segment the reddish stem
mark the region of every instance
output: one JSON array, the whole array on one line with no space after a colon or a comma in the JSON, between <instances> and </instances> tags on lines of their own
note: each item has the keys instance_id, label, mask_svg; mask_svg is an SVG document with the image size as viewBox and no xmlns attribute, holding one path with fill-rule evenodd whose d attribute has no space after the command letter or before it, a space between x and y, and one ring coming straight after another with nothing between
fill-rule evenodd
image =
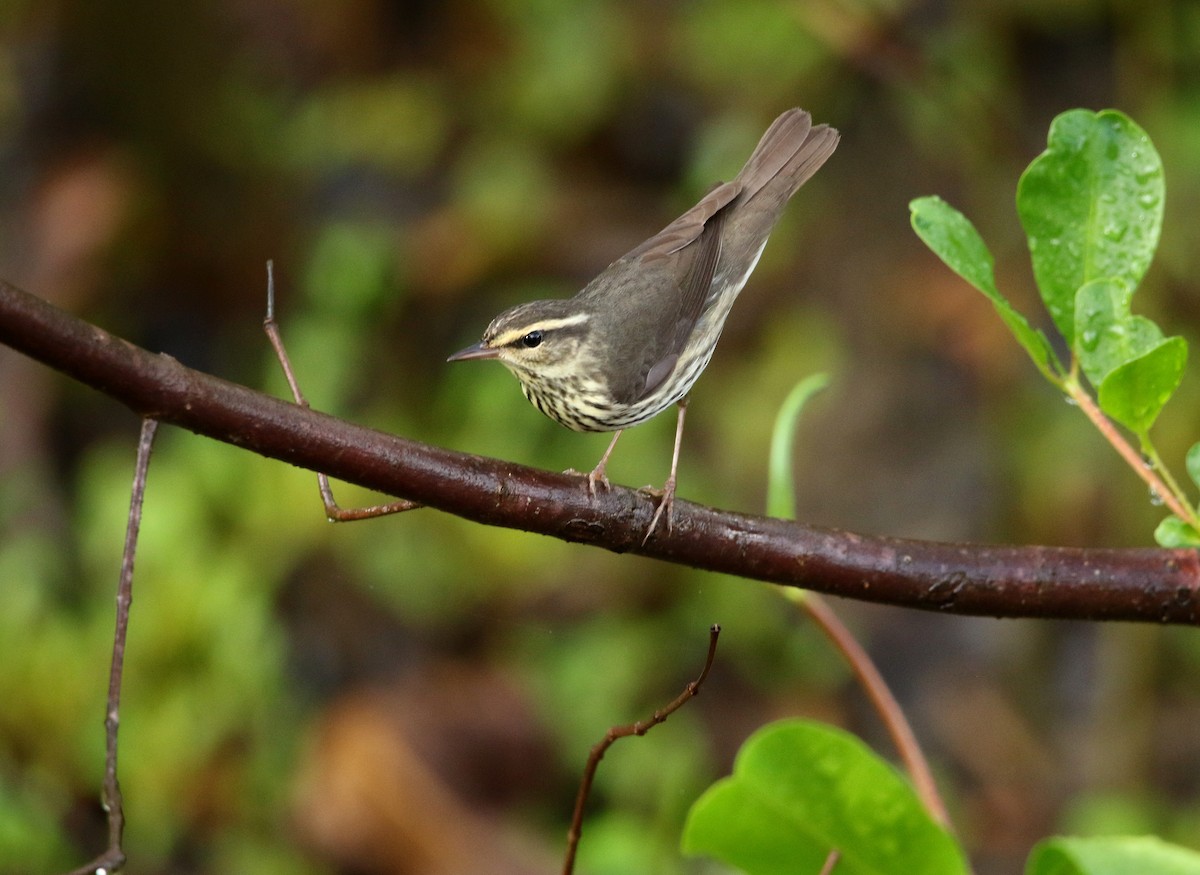
<instances>
[{"instance_id":1,"label":"reddish stem","mask_svg":"<svg viewBox=\"0 0 1200 875\"><path fill-rule=\"evenodd\" d=\"M1195 517L1180 501L1177 495L1165 485L1155 470L1144 463L1141 453L1130 444L1100 409L1089 393L1082 388L1077 381L1069 380L1064 384L1068 395L1135 472L1178 518L1192 523Z\"/></svg>"},{"instance_id":2,"label":"reddish stem","mask_svg":"<svg viewBox=\"0 0 1200 875\"><path fill-rule=\"evenodd\" d=\"M928 763L900 706L868 654L825 601L813 593L809 593L799 603L843 656L848 663L889 733L919 796L932 817L948 830L951 826L947 811L939 793Z\"/></svg>"}]
</instances>

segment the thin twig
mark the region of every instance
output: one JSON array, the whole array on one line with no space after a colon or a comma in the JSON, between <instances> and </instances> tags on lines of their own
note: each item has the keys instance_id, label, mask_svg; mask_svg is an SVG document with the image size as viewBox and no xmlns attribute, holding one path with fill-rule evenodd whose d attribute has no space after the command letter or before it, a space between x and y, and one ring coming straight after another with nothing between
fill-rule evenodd
<instances>
[{"instance_id":1,"label":"thin twig","mask_svg":"<svg viewBox=\"0 0 1200 875\"><path fill-rule=\"evenodd\" d=\"M328 476L322 472L317 472L319 491L329 521L340 522L362 520L408 511L425 506L420 503L403 499L380 505L347 509L341 508L334 498ZM305 408L311 407L301 390L285 347L275 317L275 297L273 261L267 260L267 310L263 324L264 330L275 352L296 404Z\"/></svg>"},{"instance_id":2,"label":"thin twig","mask_svg":"<svg viewBox=\"0 0 1200 875\"><path fill-rule=\"evenodd\" d=\"M697 679L687 684L682 693L666 706L653 714L650 719L623 726L615 726L609 729L605 736L590 752L577 796L571 824L569 830L563 869L563 875L569 875L573 872L576 855L581 834L584 810L600 761L608 749L617 739L633 735L642 736L651 728L662 723L689 700L698 694L710 671L714 660L721 627L715 624L710 627L710 638L705 662L702 671Z\"/></svg>"},{"instance_id":3,"label":"thin twig","mask_svg":"<svg viewBox=\"0 0 1200 875\"><path fill-rule=\"evenodd\" d=\"M831 875L840 859L840 849L834 848L829 853L820 871L819 875Z\"/></svg>"},{"instance_id":4,"label":"thin twig","mask_svg":"<svg viewBox=\"0 0 1200 875\"><path fill-rule=\"evenodd\" d=\"M132 488L130 506L116 601L116 620L105 718L106 746L105 774L102 793L102 803L108 819L108 847L103 853L84 866L72 871L69 875L109 875L120 870L126 859L122 844L124 822L123 803L117 772L119 708L130 607L132 603L132 588L134 565L149 463L158 423L154 418L144 418L142 424Z\"/></svg>"},{"instance_id":5,"label":"thin twig","mask_svg":"<svg viewBox=\"0 0 1200 875\"><path fill-rule=\"evenodd\" d=\"M1066 389L1069 397L1093 423L1107 441L1112 445L1138 476L1146 482L1154 494L1158 496L1174 514L1184 521L1193 521L1194 517L1171 490L1165 485L1155 470L1146 466L1140 453L1131 446L1099 408L1088 392L1084 390L1077 380L1067 382Z\"/></svg>"}]
</instances>

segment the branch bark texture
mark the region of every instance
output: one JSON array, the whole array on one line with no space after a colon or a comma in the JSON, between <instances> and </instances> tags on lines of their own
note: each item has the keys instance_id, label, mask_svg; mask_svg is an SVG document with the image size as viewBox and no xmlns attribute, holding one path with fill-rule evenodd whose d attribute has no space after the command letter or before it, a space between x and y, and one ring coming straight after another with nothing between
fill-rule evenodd
<instances>
[{"instance_id":1,"label":"branch bark texture","mask_svg":"<svg viewBox=\"0 0 1200 875\"><path fill-rule=\"evenodd\" d=\"M553 473L419 443L345 422L188 368L167 355L150 353L0 280L0 342L106 394L136 412L261 454L482 523L524 530L620 552L630 552L713 571L846 597L955 614L1144 621L1197 625L1200 621L1200 555L1194 550L1077 548L951 544L866 536L675 501L673 530L660 529L644 546L640 542L656 507L653 499L637 491L616 486L591 498L582 477Z\"/></svg>"}]
</instances>

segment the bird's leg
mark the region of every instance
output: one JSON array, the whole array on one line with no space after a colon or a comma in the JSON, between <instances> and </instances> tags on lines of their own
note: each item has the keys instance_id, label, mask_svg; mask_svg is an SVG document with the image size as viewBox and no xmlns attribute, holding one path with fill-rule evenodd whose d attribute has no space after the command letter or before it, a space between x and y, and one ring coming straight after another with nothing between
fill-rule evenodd
<instances>
[{"instance_id":1,"label":"bird's leg","mask_svg":"<svg viewBox=\"0 0 1200 875\"><path fill-rule=\"evenodd\" d=\"M593 470L587 474L588 490L592 497L596 496L597 484L606 489L610 488L610 484L605 474L605 469L609 458L624 430L617 430L606 450Z\"/></svg>"},{"instance_id":2,"label":"bird's leg","mask_svg":"<svg viewBox=\"0 0 1200 875\"><path fill-rule=\"evenodd\" d=\"M661 495L660 501L642 542L644 546L654 531L660 519L665 514L668 533L672 530L673 518L673 505L677 481L677 469L688 400L686 396L678 402L677 426L670 473L668 478L661 490L653 490Z\"/></svg>"}]
</instances>

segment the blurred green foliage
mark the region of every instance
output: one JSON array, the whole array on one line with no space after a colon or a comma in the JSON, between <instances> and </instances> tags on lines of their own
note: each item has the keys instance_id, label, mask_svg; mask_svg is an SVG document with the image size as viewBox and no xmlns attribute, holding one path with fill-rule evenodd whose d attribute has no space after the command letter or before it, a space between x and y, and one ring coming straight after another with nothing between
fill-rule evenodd
<instances>
[{"instance_id":1,"label":"blurred green foliage","mask_svg":"<svg viewBox=\"0 0 1200 875\"><path fill-rule=\"evenodd\" d=\"M1138 293L1169 333L1196 335L1194 215L1200 209L1200 12L1185 2L1138 8L1085 2L1011 4L249 1L228 4L68 1L0 5L0 276L187 364L284 395L282 380L261 332L267 258L275 259L280 321L302 384L315 407L424 441L562 470L590 467L606 437L573 435L536 414L501 367L443 364L497 312L521 299L566 294L736 170L771 117L792 104L844 133L835 159L796 198L728 324L720 350L693 395L681 468L680 497L758 512L774 414L795 383L813 370L830 372L797 433L798 515L801 520L908 536L1069 544L1143 544L1161 510L1013 351L985 303L977 301L910 237L906 204L933 190L962 206L991 244L1003 284L1034 297L1010 185L1040 148L1051 117L1072 106L1119 106L1152 135L1171 179L1159 255ZM134 869L153 872L401 872L428 826L405 800L436 797L407 782L400 753L415 749L460 811L532 850L519 871L554 871L585 753L610 725L640 718L674 696L701 666L706 628L719 621L726 631L705 694L644 739L630 740L609 753L593 794L581 850L585 872L713 872L676 849L686 808L767 720L799 713L841 723L877 741L877 727L834 656L765 587L420 512L347 526L324 523L312 475L169 429L162 433L150 473L122 712L121 779ZM845 606L847 617L881 660L956 802L955 822L980 871L1014 871L1031 846L1065 821L1089 832L1089 798L1124 800L1159 835L1192 842L1200 823L1200 648L1190 631L990 622ZM114 597L138 424L105 400L0 349L0 874L76 866L103 844L99 806L104 692ZM669 417L630 432L609 468L618 483L661 483L670 461ZM1162 455L1182 459L1196 424L1169 411L1155 425ZM1200 383L1185 376L1174 409L1196 410ZM456 682L413 691L451 666ZM378 749L350 741L382 725ZM338 492L344 505L374 499L352 490Z\"/></svg>"}]
</instances>

